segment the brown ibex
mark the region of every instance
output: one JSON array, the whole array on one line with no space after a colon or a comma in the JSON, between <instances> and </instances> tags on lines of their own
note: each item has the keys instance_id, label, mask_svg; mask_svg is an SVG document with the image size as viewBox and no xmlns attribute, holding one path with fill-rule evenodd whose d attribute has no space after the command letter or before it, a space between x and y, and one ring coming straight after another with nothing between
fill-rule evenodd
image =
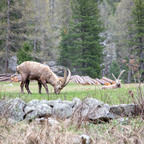
<instances>
[{"instance_id":1,"label":"brown ibex","mask_svg":"<svg viewBox=\"0 0 144 144\"><path fill-rule=\"evenodd\" d=\"M118 77L118 79L116 79L116 78L113 73L112 76L113 76L115 80L115 84L107 86L103 86L102 89L110 89L121 88L121 82L120 78L123 73L124 72L126 71L125 70L121 71L121 72Z\"/></svg>"},{"instance_id":2,"label":"brown ibex","mask_svg":"<svg viewBox=\"0 0 144 144\"><path fill-rule=\"evenodd\" d=\"M71 73L69 69L64 68L64 77L62 81L54 72L53 74L52 70L49 67L43 64L36 62L31 61L27 61L25 62L24 62L18 66L17 67L16 69L19 74L20 72L20 74L22 78L20 86L21 88L21 93L24 93L23 89L24 85L28 93L31 94L30 90L29 89L29 84L30 80L37 80L38 82L39 89L39 93L41 93L41 90L42 84L46 90L47 94L49 94L48 87L47 88L47 83L48 83L54 87L54 92L57 94L59 94L62 89L68 84L71 76ZM67 74L67 70L68 72L68 77Z\"/></svg>"}]
</instances>

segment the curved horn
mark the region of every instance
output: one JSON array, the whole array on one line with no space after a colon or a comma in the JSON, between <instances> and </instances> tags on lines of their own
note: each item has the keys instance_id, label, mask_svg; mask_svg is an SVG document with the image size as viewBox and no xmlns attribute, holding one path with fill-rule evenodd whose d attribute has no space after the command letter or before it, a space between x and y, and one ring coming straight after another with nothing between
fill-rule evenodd
<instances>
[{"instance_id":1,"label":"curved horn","mask_svg":"<svg viewBox=\"0 0 144 144\"><path fill-rule=\"evenodd\" d=\"M116 78L112 72L113 79L114 78L116 81Z\"/></svg>"},{"instance_id":2,"label":"curved horn","mask_svg":"<svg viewBox=\"0 0 144 144\"><path fill-rule=\"evenodd\" d=\"M64 70L64 76L63 80L61 84L61 87L63 87L67 79L67 71L65 67Z\"/></svg>"},{"instance_id":3,"label":"curved horn","mask_svg":"<svg viewBox=\"0 0 144 144\"><path fill-rule=\"evenodd\" d=\"M68 68L67 71L68 69L68 74L67 79L64 85L65 86L69 83L71 76L71 72Z\"/></svg>"},{"instance_id":4,"label":"curved horn","mask_svg":"<svg viewBox=\"0 0 144 144\"><path fill-rule=\"evenodd\" d=\"M122 70L118 77L118 80L120 78L124 71L125 72L127 70L123 70L123 72Z\"/></svg>"}]
</instances>

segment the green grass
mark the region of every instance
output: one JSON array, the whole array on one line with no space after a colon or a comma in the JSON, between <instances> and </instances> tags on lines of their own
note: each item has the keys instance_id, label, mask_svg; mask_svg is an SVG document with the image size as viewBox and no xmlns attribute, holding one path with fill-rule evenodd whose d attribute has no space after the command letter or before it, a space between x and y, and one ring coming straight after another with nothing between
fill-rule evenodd
<instances>
[{"instance_id":1,"label":"green grass","mask_svg":"<svg viewBox=\"0 0 144 144\"><path fill-rule=\"evenodd\" d=\"M47 122L42 124L37 124L35 120L29 124L23 121L17 124L8 124L5 118L0 119L0 143L33 143L39 141L39 143L43 143L49 141L49 143L57 143L57 142L65 144L66 143L74 143L73 140L80 137L81 134L86 134L90 136L94 142L91 143L96 143L101 144L105 143L112 144L117 144L122 143L129 144L138 143L142 144L144 140L144 126L143 128L144 123L143 118L139 116L140 117L129 118L129 120L124 123L120 123L118 119L111 120L110 123L95 124L84 121L83 122L79 120L73 119L70 121L64 120L66 121L60 121L60 125L56 126L50 126ZM138 88L139 84L122 84L122 88L109 90L107 89L99 89L103 86L83 85L73 83L69 83L61 92L59 95L54 94L52 86L48 85L50 94L47 95L44 88L42 88L43 95L38 94L38 86L36 82L30 82L30 89L33 94L32 95L28 95L25 89L26 94L20 94L20 83L16 83L0 82L0 99L5 96L10 98L14 98L19 97L27 102L33 99L49 99L47 100L61 98L62 100L66 99L67 100L71 100L75 97L82 99L86 97L91 97L99 99L103 101L112 105L114 104L129 103L133 102L132 98L129 94L129 92L133 93L134 97L139 97L140 91ZM142 94L144 90L144 84L141 87ZM82 126L78 127L80 122Z\"/></svg>"},{"instance_id":2,"label":"green grass","mask_svg":"<svg viewBox=\"0 0 144 144\"><path fill-rule=\"evenodd\" d=\"M48 96L46 93L44 88L42 86L42 94L39 94L38 91L38 87L37 82L31 82L30 85L30 89L32 93L32 95L27 94L27 92L24 87L25 94L20 94L20 83L14 83L4 82L0 82L0 97L2 98L4 96L11 98L19 97L26 101L27 102L33 99L37 99L42 100L40 99L54 100L59 98L63 100L71 100L75 97L82 99L83 99L86 97L90 97L98 99L104 101L104 102L113 105L111 104L116 104L129 103L133 102L131 96L129 95L129 91L132 91L133 94L134 92L134 96L137 96L138 92L138 84L128 84L130 85L124 84L122 86L122 88L116 89L101 89L102 86L86 85L82 85L73 83L69 83L61 92L59 95L54 94L53 86L49 85L48 86L50 94Z\"/></svg>"}]
</instances>

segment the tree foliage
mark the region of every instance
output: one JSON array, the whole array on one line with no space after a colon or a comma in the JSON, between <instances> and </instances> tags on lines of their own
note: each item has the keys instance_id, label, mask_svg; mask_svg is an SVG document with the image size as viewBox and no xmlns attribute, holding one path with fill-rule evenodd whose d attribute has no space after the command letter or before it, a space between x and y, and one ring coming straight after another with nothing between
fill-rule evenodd
<instances>
[{"instance_id":1,"label":"tree foliage","mask_svg":"<svg viewBox=\"0 0 144 144\"><path fill-rule=\"evenodd\" d=\"M69 25L69 28L65 28L62 33L62 40L60 44L61 50L60 63L65 66L69 66L74 72L76 70L79 74L84 75L88 75L92 77L96 77L100 76L101 72L102 67L101 69L100 63L101 65L103 57L102 50L103 52L103 47L101 43L102 42L102 38L100 37L100 33L104 30L103 27L102 21L100 21L99 9L98 9L97 5L94 0L88 0L90 1L84 0L76 0L72 2L72 9L73 15L71 21Z\"/></svg>"},{"instance_id":2,"label":"tree foliage","mask_svg":"<svg viewBox=\"0 0 144 144\"><path fill-rule=\"evenodd\" d=\"M114 60L110 66L109 73L110 73L109 77L112 79L113 79L112 74L112 72L117 79L120 73L120 68L119 64L115 61Z\"/></svg>"},{"instance_id":3,"label":"tree foliage","mask_svg":"<svg viewBox=\"0 0 144 144\"><path fill-rule=\"evenodd\" d=\"M129 23L128 21L129 27L129 33L131 37L130 36L129 44L131 47L132 54L139 59L139 69L141 73L142 77L143 80L144 78L144 1L142 0L134 0L134 6L132 10L132 19Z\"/></svg>"},{"instance_id":4,"label":"tree foliage","mask_svg":"<svg viewBox=\"0 0 144 144\"><path fill-rule=\"evenodd\" d=\"M33 60L33 57L31 55L32 50L32 46L29 44L26 43L24 44L22 50L20 47L18 50L17 54L18 64L20 64L25 61L29 61Z\"/></svg>"}]
</instances>

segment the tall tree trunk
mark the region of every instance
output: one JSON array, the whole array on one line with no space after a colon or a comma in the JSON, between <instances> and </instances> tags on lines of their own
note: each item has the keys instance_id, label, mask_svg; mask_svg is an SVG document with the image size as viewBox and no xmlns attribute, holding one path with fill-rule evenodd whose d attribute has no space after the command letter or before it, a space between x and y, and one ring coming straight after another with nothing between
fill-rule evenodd
<instances>
[{"instance_id":1,"label":"tall tree trunk","mask_svg":"<svg viewBox=\"0 0 144 144\"><path fill-rule=\"evenodd\" d=\"M139 54L140 60L140 71L142 72L141 75L141 80L144 80L144 58L143 45L142 47L143 43L142 38L138 39L140 40L140 56Z\"/></svg>"},{"instance_id":2,"label":"tall tree trunk","mask_svg":"<svg viewBox=\"0 0 144 144\"><path fill-rule=\"evenodd\" d=\"M5 65L5 74L8 70L9 58L10 42L10 0L7 0L7 29L6 42L6 52Z\"/></svg>"},{"instance_id":3,"label":"tall tree trunk","mask_svg":"<svg viewBox=\"0 0 144 144\"><path fill-rule=\"evenodd\" d=\"M128 74L128 83L131 83L132 72L131 69L129 69Z\"/></svg>"}]
</instances>

